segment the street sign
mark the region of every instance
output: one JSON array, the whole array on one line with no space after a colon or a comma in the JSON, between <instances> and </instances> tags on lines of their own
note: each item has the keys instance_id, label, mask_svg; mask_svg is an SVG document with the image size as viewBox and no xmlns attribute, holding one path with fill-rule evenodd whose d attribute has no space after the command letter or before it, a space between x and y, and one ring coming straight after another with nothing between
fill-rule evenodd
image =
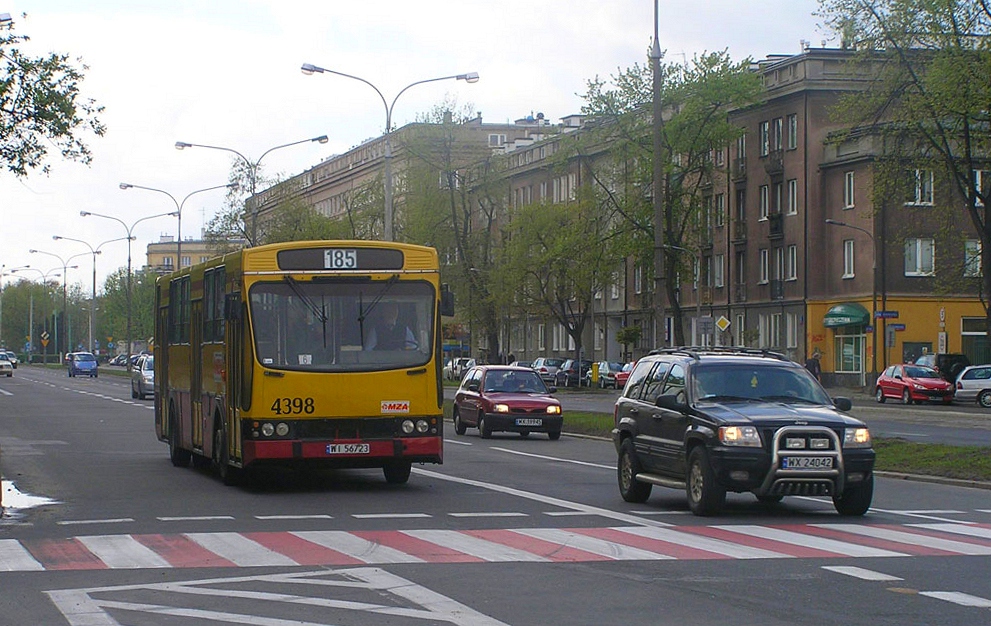
<instances>
[{"instance_id":1,"label":"street sign","mask_svg":"<svg viewBox=\"0 0 991 626\"><path fill-rule=\"evenodd\" d=\"M888 324L887 327L896 331L902 331L906 329L905 324L898 323L896 324Z\"/></svg>"},{"instance_id":2,"label":"street sign","mask_svg":"<svg viewBox=\"0 0 991 626\"><path fill-rule=\"evenodd\" d=\"M713 333L714 325L714 319L710 316L705 316L697 318L698 332L703 335L710 335Z\"/></svg>"},{"instance_id":3,"label":"street sign","mask_svg":"<svg viewBox=\"0 0 991 626\"><path fill-rule=\"evenodd\" d=\"M899 317L899 312L896 310L883 310L875 312L875 317L878 318L891 319L895 319Z\"/></svg>"},{"instance_id":4,"label":"street sign","mask_svg":"<svg viewBox=\"0 0 991 626\"><path fill-rule=\"evenodd\" d=\"M720 316L716 323L717 328L722 332L724 332L730 327L731 323L729 319L724 316Z\"/></svg>"}]
</instances>

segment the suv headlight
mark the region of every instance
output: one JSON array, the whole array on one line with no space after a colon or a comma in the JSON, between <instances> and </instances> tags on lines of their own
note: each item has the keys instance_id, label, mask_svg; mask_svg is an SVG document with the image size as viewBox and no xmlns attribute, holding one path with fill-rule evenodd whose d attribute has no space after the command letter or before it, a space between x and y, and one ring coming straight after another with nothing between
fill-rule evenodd
<instances>
[{"instance_id":1,"label":"suv headlight","mask_svg":"<svg viewBox=\"0 0 991 626\"><path fill-rule=\"evenodd\" d=\"M868 428L848 428L844 430L844 435L843 448L870 448L872 444L871 436Z\"/></svg>"},{"instance_id":2,"label":"suv headlight","mask_svg":"<svg viewBox=\"0 0 991 626\"><path fill-rule=\"evenodd\" d=\"M759 434L756 428L752 426L724 426L719 428L719 439L722 444L730 446L757 447L761 447L761 442Z\"/></svg>"}]
</instances>

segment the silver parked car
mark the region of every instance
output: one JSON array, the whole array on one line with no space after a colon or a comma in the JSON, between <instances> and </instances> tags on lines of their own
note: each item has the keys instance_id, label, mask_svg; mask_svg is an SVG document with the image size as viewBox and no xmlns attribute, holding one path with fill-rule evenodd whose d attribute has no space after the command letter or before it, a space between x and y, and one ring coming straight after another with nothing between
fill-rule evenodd
<instances>
[{"instance_id":1,"label":"silver parked car","mask_svg":"<svg viewBox=\"0 0 991 626\"><path fill-rule=\"evenodd\" d=\"M956 378L954 400L961 402L975 402L985 408L991 408L991 365L973 365L965 367Z\"/></svg>"},{"instance_id":2,"label":"silver parked car","mask_svg":"<svg viewBox=\"0 0 991 626\"><path fill-rule=\"evenodd\" d=\"M536 371L544 382L552 385L556 384L556 376L559 369L564 363L565 359L561 358L547 357L537 357L530 366Z\"/></svg>"},{"instance_id":3,"label":"silver parked car","mask_svg":"<svg viewBox=\"0 0 991 626\"><path fill-rule=\"evenodd\" d=\"M132 372L131 381L131 397L143 399L147 396L154 396L154 359L153 355L141 355L138 360Z\"/></svg>"}]
</instances>

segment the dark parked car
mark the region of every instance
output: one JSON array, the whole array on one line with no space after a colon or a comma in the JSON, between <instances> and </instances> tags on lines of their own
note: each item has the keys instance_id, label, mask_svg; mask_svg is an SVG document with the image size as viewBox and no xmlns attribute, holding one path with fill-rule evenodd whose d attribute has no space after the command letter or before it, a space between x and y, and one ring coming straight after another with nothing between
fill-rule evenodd
<instances>
[{"instance_id":1,"label":"dark parked car","mask_svg":"<svg viewBox=\"0 0 991 626\"><path fill-rule=\"evenodd\" d=\"M623 386L617 383L617 375L623 370L623 363L602 361L597 363L597 373L598 381L597 385L601 388L612 387L617 389ZM586 385L591 387L594 383L592 381L592 368L586 374Z\"/></svg>"},{"instance_id":2,"label":"dark parked car","mask_svg":"<svg viewBox=\"0 0 991 626\"><path fill-rule=\"evenodd\" d=\"M592 362L587 360L579 360L568 359L563 363L555 374L555 384L560 387L580 386L586 384L586 374L591 371Z\"/></svg>"},{"instance_id":3,"label":"dark parked car","mask_svg":"<svg viewBox=\"0 0 991 626\"><path fill-rule=\"evenodd\" d=\"M86 375L92 377L98 377L98 363L96 358L92 353L86 352L75 352L66 355L66 360L69 377L74 377L78 375Z\"/></svg>"},{"instance_id":4,"label":"dark parked car","mask_svg":"<svg viewBox=\"0 0 991 626\"><path fill-rule=\"evenodd\" d=\"M455 432L459 435L464 435L468 427L477 427L482 438L489 438L493 432L502 431L515 432L526 438L531 432L547 433L551 440L560 439L563 420L561 406L557 399L551 396L555 388L548 389L537 373L533 369L504 366L479 366L471 369L465 374L454 400L453 417Z\"/></svg>"},{"instance_id":5,"label":"dark parked car","mask_svg":"<svg viewBox=\"0 0 991 626\"><path fill-rule=\"evenodd\" d=\"M959 375L965 367L972 365L969 359L964 353L946 354L927 354L917 358L914 364L928 366L939 372L940 376L949 382L954 383Z\"/></svg>"},{"instance_id":6,"label":"dark parked car","mask_svg":"<svg viewBox=\"0 0 991 626\"><path fill-rule=\"evenodd\" d=\"M863 515L872 504L874 453L867 425L841 412L851 409L849 398L831 398L805 367L773 352L735 348L673 349L655 351L638 361L616 406L613 439L618 455L617 469L620 494L627 502L645 502L653 485L685 489L691 511L697 515L715 515L722 508L727 492L751 492L762 502L775 503L788 495L831 496L836 510L843 515Z\"/></svg>"},{"instance_id":7,"label":"dark parked car","mask_svg":"<svg viewBox=\"0 0 991 626\"><path fill-rule=\"evenodd\" d=\"M919 403L927 401L938 401L947 404L952 402L954 394L954 386L940 376L939 372L930 367L913 364L900 364L890 366L879 376L875 384L874 391L875 399L881 404L889 398L900 400L904 404Z\"/></svg>"}]
</instances>

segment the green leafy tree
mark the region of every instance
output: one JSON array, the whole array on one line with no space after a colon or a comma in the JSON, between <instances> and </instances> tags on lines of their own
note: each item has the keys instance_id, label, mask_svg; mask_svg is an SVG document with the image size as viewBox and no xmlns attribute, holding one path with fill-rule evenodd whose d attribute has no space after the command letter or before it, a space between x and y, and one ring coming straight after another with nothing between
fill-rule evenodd
<instances>
[{"instance_id":1,"label":"green leafy tree","mask_svg":"<svg viewBox=\"0 0 991 626\"><path fill-rule=\"evenodd\" d=\"M92 157L90 150L77 134L81 129L102 137L106 129L97 116L104 110L91 99L82 98L79 87L87 67L79 63L78 67L70 61L68 55L53 52L41 57L28 56L18 46L29 38L14 33L14 21L0 27L0 157L9 171L21 178L37 168L47 173L50 166L46 162L51 148L57 150L63 158L89 164Z\"/></svg>"},{"instance_id":2,"label":"green leafy tree","mask_svg":"<svg viewBox=\"0 0 991 626\"><path fill-rule=\"evenodd\" d=\"M844 98L835 113L856 132L873 134L883 139L883 151L875 168L875 205L880 205L892 197L902 199L913 181L905 181L906 169L921 168L933 171L938 184L954 189L957 202L939 203L949 210L935 220L944 240L954 228L959 238L960 226L954 226L952 213L958 213L961 203L981 242L979 288L991 328L987 297L991 292L991 120L988 113L991 100L991 4L986 0L820 0L821 14L827 24L843 36L843 46L857 49L855 59L862 75L869 78L868 88ZM962 267L942 264L959 277ZM958 243L949 249L963 249Z\"/></svg>"},{"instance_id":3,"label":"green leafy tree","mask_svg":"<svg viewBox=\"0 0 991 626\"><path fill-rule=\"evenodd\" d=\"M703 187L711 182L716 167L710 151L730 144L743 131L728 121L728 112L760 101L762 88L760 77L750 70L750 59L734 63L725 51L701 54L685 64L661 64L661 109L665 112L659 124L663 154L653 155L652 137L654 130L650 113L653 101L653 77L649 66L636 65L613 77L611 83L597 78L589 81L582 112L598 122L593 132L587 133L575 149L589 155L599 146L607 146L612 158L591 162L591 176L613 218L613 232L609 235L624 243L627 253L647 268L653 267L647 260L655 258L655 231L659 223L662 261L644 276L657 282L673 314L675 342L685 344L682 312L677 292L680 278L689 280L700 246ZM652 200L652 159L662 159L661 215L655 215Z\"/></svg>"}]
</instances>

